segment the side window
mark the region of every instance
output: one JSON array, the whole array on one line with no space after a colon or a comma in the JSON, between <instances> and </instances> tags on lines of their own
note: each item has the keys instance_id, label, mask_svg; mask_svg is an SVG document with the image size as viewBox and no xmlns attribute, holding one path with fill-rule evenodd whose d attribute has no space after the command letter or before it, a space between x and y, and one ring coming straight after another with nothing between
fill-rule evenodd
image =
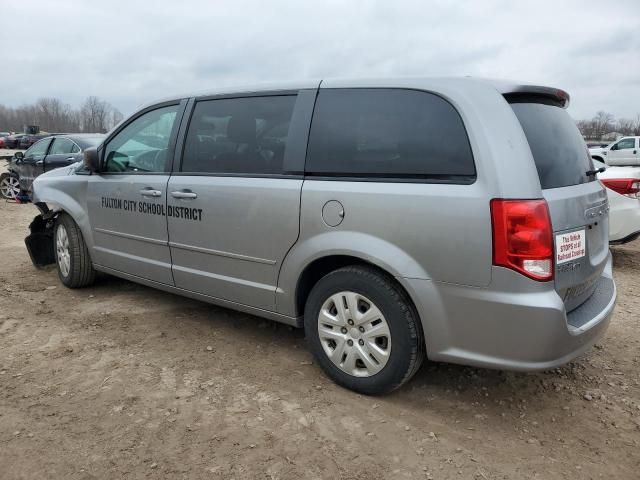
<instances>
[{"instance_id":1,"label":"side window","mask_svg":"<svg viewBox=\"0 0 640 480\"><path fill-rule=\"evenodd\" d=\"M305 170L307 174L323 176L340 176L394 178L429 178L468 182L475 177L475 167L468 137L461 118L452 105L437 95L419 91L398 89L327 89L320 91L313 116Z\"/></svg>"},{"instance_id":2,"label":"side window","mask_svg":"<svg viewBox=\"0 0 640 480\"><path fill-rule=\"evenodd\" d=\"M616 150L631 149L635 148L635 139L633 138L626 138L628 139L623 139L619 141L616 145Z\"/></svg>"},{"instance_id":3,"label":"side window","mask_svg":"<svg viewBox=\"0 0 640 480\"><path fill-rule=\"evenodd\" d=\"M76 145L72 141L66 138L58 137L54 139L53 144L49 152L50 155L59 154L68 154L72 153L73 147Z\"/></svg>"},{"instance_id":4,"label":"side window","mask_svg":"<svg viewBox=\"0 0 640 480\"><path fill-rule=\"evenodd\" d=\"M283 170L283 162L289 127L296 99L296 95L250 97L201 101L197 102L188 129L181 168L181 172L206 173L271 174L280 174Z\"/></svg>"},{"instance_id":5,"label":"side window","mask_svg":"<svg viewBox=\"0 0 640 480\"><path fill-rule=\"evenodd\" d=\"M167 152L179 105L174 105L157 109L146 113L137 118L130 123L114 137L110 140L105 149L105 171L110 173L119 172L164 172L167 158Z\"/></svg>"},{"instance_id":6,"label":"side window","mask_svg":"<svg viewBox=\"0 0 640 480\"><path fill-rule=\"evenodd\" d=\"M81 149L80 148L77 144L74 143L72 147L71 152L73 154L80 153Z\"/></svg>"},{"instance_id":7,"label":"side window","mask_svg":"<svg viewBox=\"0 0 640 480\"><path fill-rule=\"evenodd\" d=\"M37 142L26 151L24 157L28 158L36 156L45 155L48 147L51 141L50 137Z\"/></svg>"}]
</instances>

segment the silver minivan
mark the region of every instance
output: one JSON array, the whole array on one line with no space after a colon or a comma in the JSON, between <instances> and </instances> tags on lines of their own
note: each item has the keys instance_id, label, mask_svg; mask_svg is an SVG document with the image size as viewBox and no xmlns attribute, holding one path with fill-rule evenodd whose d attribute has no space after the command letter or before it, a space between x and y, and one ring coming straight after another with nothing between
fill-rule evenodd
<instances>
[{"instance_id":1,"label":"silver minivan","mask_svg":"<svg viewBox=\"0 0 640 480\"><path fill-rule=\"evenodd\" d=\"M608 242L608 203L582 138L566 111L570 96L560 89L466 78L335 81L241 89L175 97L141 109L110 132L98 148L85 151L85 163L43 174L34 182L34 202L41 209L25 242L36 266L56 262L61 282L72 289L91 284L97 271L304 328L312 352L323 370L340 385L367 394L386 393L402 385L418 370L423 358L483 367L526 371L551 368L566 363L589 348L606 330L616 299Z\"/></svg>"}]
</instances>

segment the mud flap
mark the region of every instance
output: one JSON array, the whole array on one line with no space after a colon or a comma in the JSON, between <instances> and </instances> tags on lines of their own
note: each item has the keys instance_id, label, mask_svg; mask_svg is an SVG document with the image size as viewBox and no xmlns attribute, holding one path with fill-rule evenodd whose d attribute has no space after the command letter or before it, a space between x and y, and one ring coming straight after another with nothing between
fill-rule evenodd
<instances>
[{"instance_id":1,"label":"mud flap","mask_svg":"<svg viewBox=\"0 0 640 480\"><path fill-rule=\"evenodd\" d=\"M36 267L40 268L55 262L53 239L53 222L51 217L46 219L41 215L37 215L29 226L31 233L25 239L25 244L30 256L32 262Z\"/></svg>"}]
</instances>

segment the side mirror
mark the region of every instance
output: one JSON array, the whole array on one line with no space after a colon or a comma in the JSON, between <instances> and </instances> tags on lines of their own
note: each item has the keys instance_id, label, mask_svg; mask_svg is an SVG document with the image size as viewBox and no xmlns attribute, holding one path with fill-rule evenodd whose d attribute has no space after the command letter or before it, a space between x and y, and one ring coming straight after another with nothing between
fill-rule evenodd
<instances>
[{"instance_id":1,"label":"side mirror","mask_svg":"<svg viewBox=\"0 0 640 480\"><path fill-rule=\"evenodd\" d=\"M23 152L17 152L14 154L14 158L18 161L22 161L24 159L24 155Z\"/></svg>"},{"instance_id":2,"label":"side mirror","mask_svg":"<svg viewBox=\"0 0 640 480\"><path fill-rule=\"evenodd\" d=\"M87 169L92 173L96 173L100 171L100 161L97 149L96 147L89 147L84 152L84 164Z\"/></svg>"}]
</instances>

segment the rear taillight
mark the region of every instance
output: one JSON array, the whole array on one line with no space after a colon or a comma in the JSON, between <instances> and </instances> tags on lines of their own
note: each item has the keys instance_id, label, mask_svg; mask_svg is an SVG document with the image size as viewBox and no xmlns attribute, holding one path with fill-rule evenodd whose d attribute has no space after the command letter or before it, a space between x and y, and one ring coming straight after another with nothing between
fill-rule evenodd
<instances>
[{"instance_id":1,"label":"rear taillight","mask_svg":"<svg viewBox=\"0 0 640 480\"><path fill-rule=\"evenodd\" d=\"M602 179L601 182L604 186L620 194L633 198L640 199L640 180L633 178L625 178L623 179Z\"/></svg>"},{"instance_id":2,"label":"rear taillight","mask_svg":"<svg viewBox=\"0 0 640 480\"><path fill-rule=\"evenodd\" d=\"M546 200L513 200L493 199L490 204L492 219L493 243L493 265L509 268L519 272L534 280L547 281L553 279L553 254L552 227Z\"/></svg>"}]
</instances>

